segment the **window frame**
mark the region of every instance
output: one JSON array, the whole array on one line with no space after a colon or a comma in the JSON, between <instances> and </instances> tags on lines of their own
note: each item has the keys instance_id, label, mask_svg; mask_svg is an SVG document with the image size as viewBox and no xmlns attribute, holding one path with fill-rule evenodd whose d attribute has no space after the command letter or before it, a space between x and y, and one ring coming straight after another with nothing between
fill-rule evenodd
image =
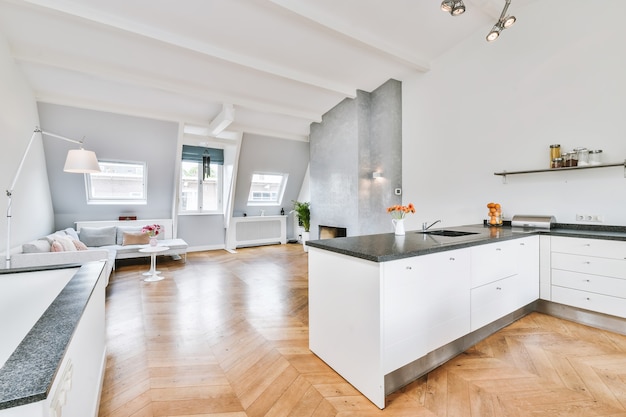
<instances>
[{"instance_id":1,"label":"window frame","mask_svg":"<svg viewBox=\"0 0 626 417\"><path fill-rule=\"evenodd\" d=\"M98 162L102 169L102 164L113 164L135 166L141 166L143 170L143 196L139 197L119 198L121 197L109 198L102 198L93 196L92 176L96 177L104 174L100 173L88 173L84 174L85 187L86 193L87 204L92 205L147 205L148 177L148 167L146 161L131 161L111 159L100 159Z\"/></svg>"}]
</instances>

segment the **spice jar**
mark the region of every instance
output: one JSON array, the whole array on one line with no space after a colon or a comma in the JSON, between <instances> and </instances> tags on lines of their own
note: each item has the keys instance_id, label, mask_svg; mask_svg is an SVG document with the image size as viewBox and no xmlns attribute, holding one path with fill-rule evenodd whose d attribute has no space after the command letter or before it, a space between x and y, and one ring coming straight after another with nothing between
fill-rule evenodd
<instances>
[{"instance_id":1,"label":"spice jar","mask_svg":"<svg viewBox=\"0 0 626 417\"><path fill-rule=\"evenodd\" d=\"M586 148L576 148L575 150L577 153L578 166L582 166L589 165L589 150Z\"/></svg>"},{"instance_id":2,"label":"spice jar","mask_svg":"<svg viewBox=\"0 0 626 417\"><path fill-rule=\"evenodd\" d=\"M560 158L561 156L561 151L560 144L552 144L554 145L550 145L550 161L551 165L550 166L552 167L553 160L556 158Z\"/></svg>"},{"instance_id":3,"label":"spice jar","mask_svg":"<svg viewBox=\"0 0 626 417\"><path fill-rule=\"evenodd\" d=\"M563 158L559 158L554 158L552 161L551 168L562 168L563 166Z\"/></svg>"},{"instance_id":4,"label":"spice jar","mask_svg":"<svg viewBox=\"0 0 626 417\"><path fill-rule=\"evenodd\" d=\"M572 153L570 152L566 152L562 154L563 162L563 167L571 167L572 161Z\"/></svg>"},{"instance_id":5,"label":"spice jar","mask_svg":"<svg viewBox=\"0 0 626 417\"><path fill-rule=\"evenodd\" d=\"M593 150L589 151L589 164L592 165L597 165L601 164L602 154L602 150Z\"/></svg>"}]
</instances>

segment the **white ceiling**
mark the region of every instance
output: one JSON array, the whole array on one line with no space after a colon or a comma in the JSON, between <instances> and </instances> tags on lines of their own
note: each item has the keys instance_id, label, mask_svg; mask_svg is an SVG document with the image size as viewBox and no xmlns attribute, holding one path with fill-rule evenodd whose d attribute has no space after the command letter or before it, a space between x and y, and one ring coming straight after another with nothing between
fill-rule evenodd
<instances>
[{"instance_id":1,"label":"white ceiling","mask_svg":"<svg viewBox=\"0 0 626 417\"><path fill-rule=\"evenodd\" d=\"M346 97L354 97L357 90L371 91L390 78L401 80L409 74L429 71L431 62L477 30L488 31L500 14L505 0L465 0L467 12L455 18L441 11L439 0L64 0L0 0L0 29L6 38L16 61L30 82L39 101L181 122L198 126L208 126L226 103L234 106L235 116L229 130L307 141L310 125ZM534 0L513 0L508 12L512 14ZM524 24L518 13L518 25Z\"/></svg>"}]
</instances>

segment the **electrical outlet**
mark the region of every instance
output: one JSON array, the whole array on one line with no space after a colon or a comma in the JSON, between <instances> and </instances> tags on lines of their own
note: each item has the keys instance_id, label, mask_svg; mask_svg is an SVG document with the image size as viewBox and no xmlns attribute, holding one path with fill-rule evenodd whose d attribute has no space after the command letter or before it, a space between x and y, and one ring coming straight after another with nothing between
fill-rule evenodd
<instances>
[{"instance_id":1,"label":"electrical outlet","mask_svg":"<svg viewBox=\"0 0 626 417\"><path fill-rule=\"evenodd\" d=\"M576 221L587 222L595 222L602 223L604 220L602 215L592 214L576 214L575 219L576 217Z\"/></svg>"}]
</instances>

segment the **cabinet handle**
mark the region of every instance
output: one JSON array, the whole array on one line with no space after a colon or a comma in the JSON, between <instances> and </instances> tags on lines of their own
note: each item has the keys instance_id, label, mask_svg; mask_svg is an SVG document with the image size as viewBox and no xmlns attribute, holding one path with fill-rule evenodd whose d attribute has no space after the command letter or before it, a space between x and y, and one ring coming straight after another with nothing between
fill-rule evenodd
<instances>
[{"instance_id":1,"label":"cabinet handle","mask_svg":"<svg viewBox=\"0 0 626 417\"><path fill-rule=\"evenodd\" d=\"M496 290L502 290L502 288L500 287L496 287Z\"/></svg>"},{"instance_id":2,"label":"cabinet handle","mask_svg":"<svg viewBox=\"0 0 626 417\"><path fill-rule=\"evenodd\" d=\"M498 251L501 251L501 248L497 248L494 250Z\"/></svg>"},{"instance_id":3,"label":"cabinet handle","mask_svg":"<svg viewBox=\"0 0 626 417\"><path fill-rule=\"evenodd\" d=\"M450 257L449 259L450 261L454 261L457 260L453 257Z\"/></svg>"},{"instance_id":4,"label":"cabinet handle","mask_svg":"<svg viewBox=\"0 0 626 417\"><path fill-rule=\"evenodd\" d=\"M583 246L589 247L592 245L589 243L588 243Z\"/></svg>"},{"instance_id":5,"label":"cabinet handle","mask_svg":"<svg viewBox=\"0 0 626 417\"><path fill-rule=\"evenodd\" d=\"M525 243L521 242L523 243L520 243L520 246L525 246Z\"/></svg>"},{"instance_id":6,"label":"cabinet handle","mask_svg":"<svg viewBox=\"0 0 626 417\"><path fill-rule=\"evenodd\" d=\"M410 266L406 266L407 271L408 270L412 270L412 267Z\"/></svg>"},{"instance_id":7,"label":"cabinet handle","mask_svg":"<svg viewBox=\"0 0 626 417\"><path fill-rule=\"evenodd\" d=\"M583 263L588 265L592 263L590 261L586 261L584 262Z\"/></svg>"},{"instance_id":8,"label":"cabinet handle","mask_svg":"<svg viewBox=\"0 0 626 417\"><path fill-rule=\"evenodd\" d=\"M590 297L587 297L586 299L587 301L591 301Z\"/></svg>"}]
</instances>

